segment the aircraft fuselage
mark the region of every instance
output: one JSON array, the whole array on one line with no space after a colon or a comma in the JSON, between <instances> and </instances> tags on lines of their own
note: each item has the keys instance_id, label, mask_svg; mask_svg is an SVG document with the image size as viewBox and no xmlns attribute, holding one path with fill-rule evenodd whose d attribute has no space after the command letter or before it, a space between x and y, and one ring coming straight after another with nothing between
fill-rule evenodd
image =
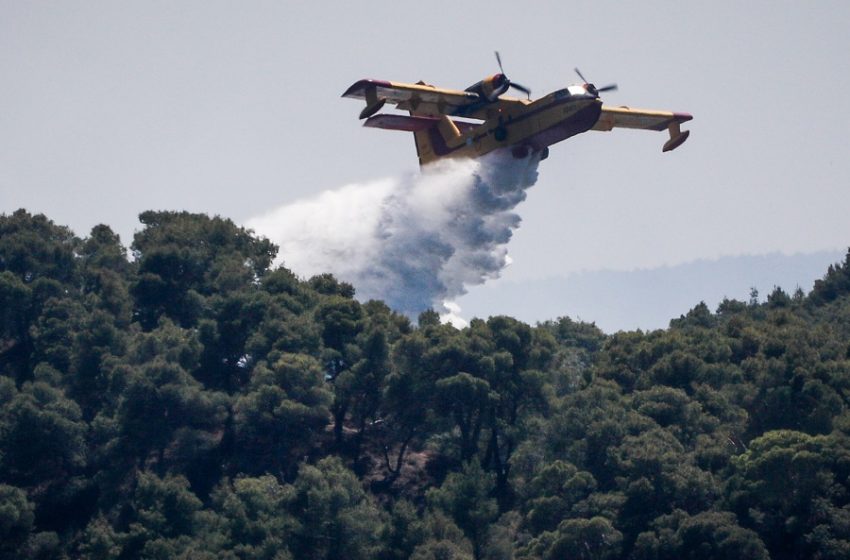
<instances>
[{"instance_id":1,"label":"aircraft fuselage","mask_svg":"<svg viewBox=\"0 0 850 560\"><path fill-rule=\"evenodd\" d=\"M540 152L551 145L591 129L600 117L602 102L597 97L587 93L573 93L564 88L532 102L526 102L505 108L476 108L475 114L487 116L483 123L452 120L447 117L430 117L440 122L426 129L430 142L417 142L420 160L424 164L443 157L466 157L475 158L501 148L510 148L516 157L524 157L530 152Z\"/></svg>"},{"instance_id":2,"label":"aircraft fuselage","mask_svg":"<svg viewBox=\"0 0 850 560\"><path fill-rule=\"evenodd\" d=\"M462 134L455 146L468 146L471 140L473 152L461 154L477 157L499 148L510 147L517 151L525 149L540 151L549 146L591 129L597 122L601 113L602 101L588 94L570 94L568 89L557 91L523 106L500 109L482 124Z\"/></svg>"}]
</instances>

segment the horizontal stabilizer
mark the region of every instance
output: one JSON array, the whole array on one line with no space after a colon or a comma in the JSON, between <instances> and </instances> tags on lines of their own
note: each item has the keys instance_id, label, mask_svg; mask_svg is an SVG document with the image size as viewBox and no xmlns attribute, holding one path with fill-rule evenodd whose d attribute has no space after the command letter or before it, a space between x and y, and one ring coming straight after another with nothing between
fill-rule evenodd
<instances>
[{"instance_id":1,"label":"horizontal stabilizer","mask_svg":"<svg viewBox=\"0 0 850 560\"><path fill-rule=\"evenodd\" d=\"M440 120L439 118L423 116L410 116L390 114L381 114L369 118L364 122L364 126L392 130L398 130L411 132L415 132L428 129L436 125Z\"/></svg>"}]
</instances>

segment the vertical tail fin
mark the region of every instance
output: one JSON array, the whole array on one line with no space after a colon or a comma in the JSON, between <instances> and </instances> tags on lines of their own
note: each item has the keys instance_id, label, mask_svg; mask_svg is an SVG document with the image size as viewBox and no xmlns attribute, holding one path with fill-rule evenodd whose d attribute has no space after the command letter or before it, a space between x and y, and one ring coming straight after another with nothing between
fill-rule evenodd
<instances>
[{"instance_id":1,"label":"vertical tail fin","mask_svg":"<svg viewBox=\"0 0 850 560\"><path fill-rule=\"evenodd\" d=\"M388 114L380 114L366 119L364 126L369 127L413 132L420 165L424 165L442 157L449 155L460 147L461 132L458 127L473 126L466 123L456 123L444 115L438 117L417 115L407 116Z\"/></svg>"},{"instance_id":2,"label":"vertical tail fin","mask_svg":"<svg viewBox=\"0 0 850 560\"><path fill-rule=\"evenodd\" d=\"M448 116L443 115L436 121L435 125L423 130L414 131L414 137L420 166L430 163L440 158L449 154L453 151L450 147L455 144L462 134L455 123Z\"/></svg>"}]
</instances>

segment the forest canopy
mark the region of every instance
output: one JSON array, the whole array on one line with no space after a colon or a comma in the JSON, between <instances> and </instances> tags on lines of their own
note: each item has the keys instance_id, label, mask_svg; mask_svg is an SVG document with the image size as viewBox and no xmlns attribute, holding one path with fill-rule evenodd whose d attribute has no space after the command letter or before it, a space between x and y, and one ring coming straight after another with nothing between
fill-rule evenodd
<instances>
[{"instance_id":1,"label":"forest canopy","mask_svg":"<svg viewBox=\"0 0 850 560\"><path fill-rule=\"evenodd\" d=\"M850 256L830 267L809 292L774 289L765 299L725 300L713 311L701 302L662 330L604 334L594 325L562 317L532 326L504 316L473 320L463 330L442 323L432 310L411 321L378 301L358 302L353 287L327 274L305 279L274 263L278 247L227 219L183 212L145 212L128 251L108 225L98 225L84 238L44 216L21 210L0 217L0 558L383 559L508 559L849 558L850 539Z\"/></svg>"}]
</instances>

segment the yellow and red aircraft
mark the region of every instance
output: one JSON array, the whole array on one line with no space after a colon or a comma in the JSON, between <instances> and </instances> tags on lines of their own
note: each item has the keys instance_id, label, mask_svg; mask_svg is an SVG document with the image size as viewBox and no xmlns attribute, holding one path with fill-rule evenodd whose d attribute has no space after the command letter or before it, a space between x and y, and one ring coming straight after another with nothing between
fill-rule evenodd
<instances>
[{"instance_id":1,"label":"yellow and red aircraft","mask_svg":"<svg viewBox=\"0 0 850 560\"><path fill-rule=\"evenodd\" d=\"M440 88L421 82L413 84L367 79L357 81L342 96L365 100L366 106L360 114L360 119L366 119L363 126L413 132L420 164L424 165L445 157L462 157L475 158L501 148L508 148L517 159L536 152L542 160L548 156L548 146L589 130L609 131L615 128L643 129L669 132L669 138L662 147L665 153L681 145L689 137L689 131L681 131L680 124L693 119L688 113L605 106L599 97L599 93L616 89L616 84L598 88L588 81L576 70L583 83L558 90L538 99L530 100L530 89L509 80L502 70L500 56L496 53L501 72L480 81L462 91ZM399 108L410 114L377 114L387 101ZM526 93L527 99L503 96L510 87Z\"/></svg>"}]
</instances>

